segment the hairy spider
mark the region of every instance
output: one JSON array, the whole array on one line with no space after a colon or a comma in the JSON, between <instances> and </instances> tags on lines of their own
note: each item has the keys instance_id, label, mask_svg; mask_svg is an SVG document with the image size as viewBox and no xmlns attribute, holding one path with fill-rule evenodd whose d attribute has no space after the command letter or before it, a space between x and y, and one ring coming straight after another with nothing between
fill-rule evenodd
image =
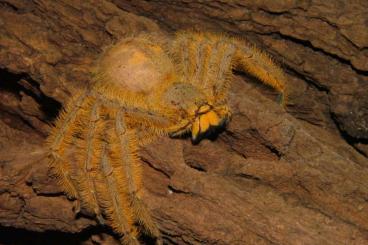
<instances>
[{"instance_id":1,"label":"hairy spider","mask_svg":"<svg viewBox=\"0 0 368 245\"><path fill-rule=\"evenodd\" d=\"M141 198L142 192L141 167L137 153L139 147L162 135L178 136L186 133L191 134L192 143L197 143L210 132L225 125L230 117L230 110L227 104L229 87L232 80L232 68L247 72L284 95L284 76L282 71L267 55L243 40L223 35L185 31L178 32L173 39L168 40L152 35L144 35L124 39L106 50L97 62L94 74L94 82L85 90L73 96L58 119L47 141L51 163L51 167L67 196L78 201L82 211L94 215L99 222L108 224L119 235L122 244L138 244L138 227L161 243L160 234Z\"/></svg>"}]
</instances>

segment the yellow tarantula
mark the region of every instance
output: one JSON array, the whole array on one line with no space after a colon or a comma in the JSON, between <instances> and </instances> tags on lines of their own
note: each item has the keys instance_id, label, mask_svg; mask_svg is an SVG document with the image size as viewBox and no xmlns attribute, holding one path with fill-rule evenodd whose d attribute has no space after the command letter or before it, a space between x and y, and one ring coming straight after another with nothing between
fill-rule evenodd
<instances>
[{"instance_id":1,"label":"yellow tarantula","mask_svg":"<svg viewBox=\"0 0 368 245\"><path fill-rule=\"evenodd\" d=\"M161 243L160 234L141 198L142 191L141 167L137 154L138 148L161 135L169 135L173 137L191 133L192 143L197 143L211 132L225 125L230 117L230 110L227 104L229 87L232 80L232 68L247 72L284 95L284 75L280 68L265 54L243 40L227 36L208 33L180 32L173 38L168 40L152 35L145 35L124 39L106 50L97 62L94 74L94 81L90 87L74 96L59 117L47 141L51 163L51 167L67 196L80 202L81 210L95 216L98 221L108 224L119 235L122 244L138 244L138 227Z\"/></svg>"}]
</instances>

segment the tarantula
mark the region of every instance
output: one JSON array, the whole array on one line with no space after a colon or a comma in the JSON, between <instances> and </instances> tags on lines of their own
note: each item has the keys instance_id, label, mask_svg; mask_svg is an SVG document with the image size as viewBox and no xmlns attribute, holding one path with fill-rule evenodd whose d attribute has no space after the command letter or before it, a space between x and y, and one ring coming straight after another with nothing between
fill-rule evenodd
<instances>
[{"instance_id":1,"label":"tarantula","mask_svg":"<svg viewBox=\"0 0 368 245\"><path fill-rule=\"evenodd\" d=\"M232 80L232 70L237 69L247 72L284 95L284 76L282 70L272 61L270 57L253 46L240 39L224 35L185 31L177 33L171 40L151 35L143 35L124 39L106 50L96 63L93 83L85 90L73 96L59 117L47 141L51 163L51 167L67 196L79 202L81 210L94 216L103 224L107 223L119 235L122 244L138 244L138 227L161 243L160 234L141 198L142 191L141 168L137 152L139 147L162 135L178 136L190 133L193 143L197 143L211 132L225 125L230 117L230 110L227 104L229 87Z\"/></svg>"}]
</instances>

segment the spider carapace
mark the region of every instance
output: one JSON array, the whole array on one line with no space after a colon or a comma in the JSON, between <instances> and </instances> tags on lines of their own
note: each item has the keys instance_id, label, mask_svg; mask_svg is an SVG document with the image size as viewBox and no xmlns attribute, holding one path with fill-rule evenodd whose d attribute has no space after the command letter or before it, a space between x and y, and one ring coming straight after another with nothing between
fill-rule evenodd
<instances>
[{"instance_id":1,"label":"spider carapace","mask_svg":"<svg viewBox=\"0 0 368 245\"><path fill-rule=\"evenodd\" d=\"M87 89L73 96L59 117L47 141L52 170L67 196L80 204L78 209L95 217L99 222L109 225L119 237L122 244L139 244L138 229L157 239L158 245L161 241L159 231L141 199L142 191L141 168L137 152L139 147L163 135L174 137L190 133L193 143L197 143L205 136L226 124L230 117L230 110L227 104L229 87L232 80L232 70L236 69L244 71L252 75L262 82L272 87L282 95L285 95L283 71L266 54L241 39L219 34L184 31L177 33L172 39L166 39L153 35L143 35L125 39L106 49L96 63L93 73L93 81Z\"/></svg>"}]
</instances>

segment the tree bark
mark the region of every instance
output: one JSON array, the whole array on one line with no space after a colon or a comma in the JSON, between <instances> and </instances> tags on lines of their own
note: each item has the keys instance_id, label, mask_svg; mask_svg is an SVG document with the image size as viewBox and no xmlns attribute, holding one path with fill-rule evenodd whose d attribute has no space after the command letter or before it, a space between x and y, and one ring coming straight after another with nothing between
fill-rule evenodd
<instances>
[{"instance_id":1,"label":"tree bark","mask_svg":"<svg viewBox=\"0 0 368 245\"><path fill-rule=\"evenodd\" d=\"M74 215L72 202L66 199L49 173L44 154L43 142L57 114L73 92L89 83L91 65L105 47L122 38L142 32L170 32L185 28L226 32L244 37L271 54L286 70L289 96L286 110L277 105L271 92L246 75L238 72L231 89L232 120L227 129L214 141L203 140L199 145L192 145L188 140L161 138L140 151L144 167L145 201L151 210L166 244L368 244L368 36L365 30L368 25L367 3L363 0L348 4L343 1L254 1L250 4L245 1L160 1L88 0L84 1L18 0L1 0L0 5L0 244L117 244L109 228L99 226L92 218Z\"/></svg>"}]
</instances>

